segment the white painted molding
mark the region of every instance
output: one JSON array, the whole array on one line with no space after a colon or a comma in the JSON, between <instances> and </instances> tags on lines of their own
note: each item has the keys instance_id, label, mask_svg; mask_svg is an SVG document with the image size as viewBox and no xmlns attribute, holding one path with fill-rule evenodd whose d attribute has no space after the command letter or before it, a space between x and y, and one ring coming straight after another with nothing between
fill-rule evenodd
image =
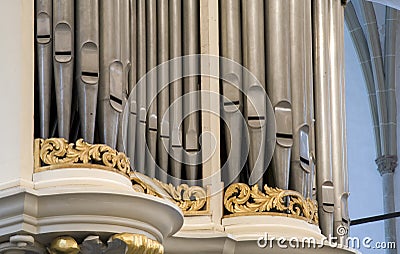
<instances>
[{"instance_id":1,"label":"white painted molding","mask_svg":"<svg viewBox=\"0 0 400 254\"><path fill-rule=\"evenodd\" d=\"M117 173L100 169L90 168L67 168L63 169L49 170L33 174L33 178L34 188L37 190L45 188L58 187L62 186L77 187L81 190L83 185L84 188L95 187L99 187L104 190L110 189L125 190L132 190L132 184L130 180L127 176Z\"/></svg>"},{"instance_id":2,"label":"white painted molding","mask_svg":"<svg viewBox=\"0 0 400 254\"><path fill-rule=\"evenodd\" d=\"M240 241L245 240L255 240L264 235L265 234L276 238L283 237L288 239L292 237L302 238L303 237L312 237L318 240L320 240L324 238L318 226L307 222L303 220L288 217L278 216L256 215L254 216L241 216L225 218L222 221L222 225L224 226L227 233L233 235L235 239Z\"/></svg>"},{"instance_id":3,"label":"white painted molding","mask_svg":"<svg viewBox=\"0 0 400 254\"><path fill-rule=\"evenodd\" d=\"M218 254L266 254L264 253L273 254L305 254L303 253L312 254L355 254L360 253L355 250L340 246L333 246L325 245L319 248L279 248L276 240L271 243L272 248L268 247L264 248L260 248L257 243L257 240L249 240L237 241L230 235L221 236L217 235L212 236L208 235L198 235L198 237L191 236L186 238L184 237L173 237L167 238L163 245L165 248L165 254L184 254L191 253L195 250L196 253Z\"/></svg>"},{"instance_id":4,"label":"white painted molding","mask_svg":"<svg viewBox=\"0 0 400 254\"><path fill-rule=\"evenodd\" d=\"M74 237L85 237L93 231L103 237L108 237L113 234L125 232L142 234L161 243L165 237L173 234L180 229L183 223L183 214L177 206L167 200L130 190L106 190L96 187L86 188L82 186L77 187L65 186L55 186L37 190L21 188L10 189L6 192L0 192L0 242L8 241L8 237L17 233L33 234L38 242L46 245L55 237L61 235L70 235Z\"/></svg>"}]
</instances>

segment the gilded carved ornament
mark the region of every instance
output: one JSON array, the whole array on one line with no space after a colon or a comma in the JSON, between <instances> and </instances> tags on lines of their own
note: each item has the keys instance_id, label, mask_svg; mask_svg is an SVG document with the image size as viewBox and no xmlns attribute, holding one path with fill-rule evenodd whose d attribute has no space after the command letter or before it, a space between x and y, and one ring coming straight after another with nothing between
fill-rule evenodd
<instances>
[{"instance_id":1,"label":"gilded carved ornament","mask_svg":"<svg viewBox=\"0 0 400 254\"><path fill-rule=\"evenodd\" d=\"M108 247L96 237L96 240L84 240L82 244L82 248L80 247L75 239L69 236L63 236L55 238L47 249L50 254L103 254L121 253L122 254L164 254L164 247L158 241L151 239L144 235L128 233L119 233L111 236L108 241Z\"/></svg>"},{"instance_id":2,"label":"gilded carved ornament","mask_svg":"<svg viewBox=\"0 0 400 254\"><path fill-rule=\"evenodd\" d=\"M78 244L75 240L74 238L68 236L64 236L62 237L58 237L53 240L50 245L47 249L50 254L76 254L80 252L80 248Z\"/></svg>"},{"instance_id":3,"label":"gilded carved ornament","mask_svg":"<svg viewBox=\"0 0 400 254\"><path fill-rule=\"evenodd\" d=\"M298 192L291 190L284 190L277 188L273 188L266 185L264 187L264 191L259 190L258 185L255 185L251 187L243 183L236 183L229 186L225 192L224 197L224 207L229 212L228 216L235 216L268 214L282 216L292 217L305 220L310 223L314 224L318 224L318 210L316 202L308 198L306 199Z\"/></svg>"},{"instance_id":4,"label":"gilded carved ornament","mask_svg":"<svg viewBox=\"0 0 400 254\"><path fill-rule=\"evenodd\" d=\"M35 172L39 172L51 169L82 166L84 167L105 169L110 171L114 171L124 175L129 176L130 168L130 162L125 154L117 151L106 145L100 144L90 144L80 139L75 142L77 143L68 143L68 141L62 138L52 138L48 139L35 139Z\"/></svg>"},{"instance_id":5,"label":"gilded carved ornament","mask_svg":"<svg viewBox=\"0 0 400 254\"><path fill-rule=\"evenodd\" d=\"M170 183L164 183L156 179L152 179L140 173L136 172L131 172L131 178L133 185L133 187L136 191L159 197L166 198L170 200L174 203L183 211L184 215L192 215L209 214L209 196L205 188L198 186L189 186L186 184L182 184L178 186L175 186Z\"/></svg>"}]
</instances>

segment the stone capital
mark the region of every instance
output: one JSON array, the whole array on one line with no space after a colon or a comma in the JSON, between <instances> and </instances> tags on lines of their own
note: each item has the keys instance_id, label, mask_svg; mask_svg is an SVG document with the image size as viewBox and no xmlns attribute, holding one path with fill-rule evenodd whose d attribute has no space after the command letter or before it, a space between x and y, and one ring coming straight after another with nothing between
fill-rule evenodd
<instances>
[{"instance_id":1,"label":"stone capital","mask_svg":"<svg viewBox=\"0 0 400 254\"><path fill-rule=\"evenodd\" d=\"M397 166L397 159L398 161L397 155L385 155L378 157L375 161L378 167L377 169L381 175L382 176L387 173L394 173L395 170Z\"/></svg>"}]
</instances>

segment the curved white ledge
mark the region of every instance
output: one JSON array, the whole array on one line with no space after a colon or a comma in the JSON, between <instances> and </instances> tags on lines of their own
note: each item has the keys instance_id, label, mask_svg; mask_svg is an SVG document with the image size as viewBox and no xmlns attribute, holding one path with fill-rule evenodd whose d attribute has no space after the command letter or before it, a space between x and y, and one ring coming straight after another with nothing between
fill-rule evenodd
<instances>
[{"instance_id":1,"label":"curved white ledge","mask_svg":"<svg viewBox=\"0 0 400 254\"><path fill-rule=\"evenodd\" d=\"M205 218L185 218L185 223L181 230L173 236L166 239L164 245L166 254L183 254L196 252L196 253L219 254L246 254L250 253L255 254L273 253L280 254L286 253L295 254L313 253L324 254L350 254L359 253L355 250L341 246L330 246L327 239L322 235L320 230L317 225L311 224L303 220L289 217L260 214L261 215L228 217L222 219L222 229L213 227L211 222ZM289 241L293 241L294 238L297 241L299 248L294 248L290 246ZM281 248L278 242L284 240L288 248ZM310 241L310 247L308 247L308 241ZM259 246L259 244L265 244L265 246ZM257 242L262 238L260 243ZM267 242L263 241L267 238ZM313 241L315 238L315 245Z\"/></svg>"},{"instance_id":2,"label":"curved white ledge","mask_svg":"<svg viewBox=\"0 0 400 254\"><path fill-rule=\"evenodd\" d=\"M27 188L20 188L8 189L7 192L0 193L0 242L6 241L10 235L20 232L34 235L37 240L44 244L48 244L54 237L67 234L79 238L84 238L89 234L94 233L106 239L112 234L124 232L142 234L152 239L162 242L164 238L177 232L183 224L183 214L177 206L168 200L134 191L131 182L126 176L113 172L103 170L83 168L70 168L64 169L51 170L34 174L33 180L35 189Z\"/></svg>"},{"instance_id":3,"label":"curved white ledge","mask_svg":"<svg viewBox=\"0 0 400 254\"><path fill-rule=\"evenodd\" d=\"M126 176L116 172L108 171L101 169L96 169L94 164L92 168L70 168L49 170L36 173L33 174L34 189L39 189L64 186L77 187L81 189L91 187L100 187L103 189L126 189L124 190L131 189L132 185L130 179Z\"/></svg>"},{"instance_id":4,"label":"curved white ledge","mask_svg":"<svg viewBox=\"0 0 400 254\"><path fill-rule=\"evenodd\" d=\"M182 254L191 253L195 250L196 253L218 254L246 254L250 253L255 254L285 254L283 253L292 254L338 254L359 254L356 250L340 246L332 246L326 245L308 248L291 248L287 242L288 248L280 248L277 241L268 242L268 246L264 248L258 246L257 240L246 240L240 241L233 239L231 235L222 236L216 235L213 237L208 236L204 237L175 237L167 238L163 245L165 248L165 254Z\"/></svg>"},{"instance_id":5,"label":"curved white ledge","mask_svg":"<svg viewBox=\"0 0 400 254\"><path fill-rule=\"evenodd\" d=\"M282 237L286 238L297 237L299 238L304 237L312 237L318 240L324 239L318 226L307 222L303 220L289 217L268 215L261 214L263 215L245 216L240 216L224 218L222 220L222 224L225 228L225 230L228 234L232 234L236 240L254 240L267 233L269 236L277 238Z\"/></svg>"}]
</instances>

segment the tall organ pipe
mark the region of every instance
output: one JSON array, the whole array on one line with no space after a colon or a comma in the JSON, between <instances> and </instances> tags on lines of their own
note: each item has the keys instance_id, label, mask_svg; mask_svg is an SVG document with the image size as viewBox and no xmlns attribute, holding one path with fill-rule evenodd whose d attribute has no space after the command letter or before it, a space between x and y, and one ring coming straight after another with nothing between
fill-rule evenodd
<instances>
[{"instance_id":1,"label":"tall organ pipe","mask_svg":"<svg viewBox=\"0 0 400 254\"><path fill-rule=\"evenodd\" d=\"M276 186L283 189L288 189L291 152L293 144L292 109L290 82L290 50L289 37L290 22L286 15L290 9L289 0L272 0L266 2L266 12L267 50L267 90L275 113L276 123L276 145L272 162L272 168Z\"/></svg>"},{"instance_id":2,"label":"tall organ pipe","mask_svg":"<svg viewBox=\"0 0 400 254\"><path fill-rule=\"evenodd\" d=\"M121 57L121 23L120 19L121 11L121 4L120 0L116 1L100 1L100 25L101 29L100 36L100 43L101 47L100 54L100 71L103 75L100 75L99 93L98 110L99 108L98 116L98 123L100 135L100 141L114 148L116 148L118 131L119 116L122 111L122 105L124 96L123 91L123 65Z\"/></svg>"},{"instance_id":3,"label":"tall organ pipe","mask_svg":"<svg viewBox=\"0 0 400 254\"><path fill-rule=\"evenodd\" d=\"M159 172L158 179L164 182L167 182L167 174L169 158L168 152L169 146L169 115L165 115L169 106L169 86L161 90L160 86L169 80L169 66L164 64L165 67L158 71L158 84L160 84L158 91L158 117L157 115L158 122L157 151L157 158L158 164L161 169ZM168 0L157 0L157 12L158 20L157 18L158 50L158 64L161 64L169 60L169 45Z\"/></svg>"},{"instance_id":4,"label":"tall organ pipe","mask_svg":"<svg viewBox=\"0 0 400 254\"><path fill-rule=\"evenodd\" d=\"M313 197L315 178L316 165L315 164L315 137L314 114L314 99L313 76L313 64L312 31L312 0L307 0L305 6L305 33L304 37L305 45L305 85L307 100L307 121L309 128L309 139L310 153L309 157L310 161L310 172L308 178L308 182L307 193L306 197L312 198Z\"/></svg>"},{"instance_id":5,"label":"tall organ pipe","mask_svg":"<svg viewBox=\"0 0 400 254\"><path fill-rule=\"evenodd\" d=\"M154 71L146 76L146 90L147 114L146 142L148 151L146 153L146 161L145 166L147 175L151 177L155 177L156 165L157 137L158 128L157 127L157 75ZM146 43L147 47L147 72L148 72L157 66L157 5L156 0L146 0L146 33L147 39Z\"/></svg>"},{"instance_id":6,"label":"tall organ pipe","mask_svg":"<svg viewBox=\"0 0 400 254\"><path fill-rule=\"evenodd\" d=\"M265 170L266 124L266 107L265 84L265 67L264 24L264 5L262 0L256 0L252 1L242 1L242 24L243 32L242 36L243 40L243 64L255 77L244 76L243 89L247 97L245 101L244 113L248 127L249 135L249 157L248 159L250 172L249 183L251 185L258 183L261 188L263 184L263 174Z\"/></svg>"},{"instance_id":7,"label":"tall organ pipe","mask_svg":"<svg viewBox=\"0 0 400 254\"><path fill-rule=\"evenodd\" d=\"M137 93L134 88L137 82L136 73L137 66L136 61L136 40L137 36L136 31L136 0L129 0L130 20L130 49L131 69L129 73L129 88L128 86L129 101L128 124L127 129L125 134L127 138L125 141L127 154L131 161L135 160L136 136L136 128L138 111L137 104ZM135 168L134 163L130 164L134 170Z\"/></svg>"},{"instance_id":8,"label":"tall organ pipe","mask_svg":"<svg viewBox=\"0 0 400 254\"><path fill-rule=\"evenodd\" d=\"M193 76L191 77L184 78L183 82L185 98L184 96L184 106L183 108L185 118L184 121L184 147L186 158L185 163L186 161L185 170L187 180L196 180L199 173L199 166L194 164L198 162L194 159L199 159L199 155L200 149L199 145L200 117L200 113L195 111L199 108L200 100L199 95L197 92L199 88L199 76ZM183 49L184 55L198 54L200 52L199 43L199 1L195 0L183 0ZM187 73L191 71L199 72L199 62L191 60L183 66L185 72Z\"/></svg>"},{"instance_id":9,"label":"tall organ pipe","mask_svg":"<svg viewBox=\"0 0 400 254\"><path fill-rule=\"evenodd\" d=\"M36 59L38 74L39 98L40 138L48 138L50 134L49 132L50 124L50 113L52 78L53 80L52 65L53 43L52 19L53 14L52 5L52 0L36 0L36 45L37 55Z\"/></svg>"},{"instance_id":10,"label":"tall organ pipe","mask_svg":"<svg viewBox=\"0 0 400 254\"><path fill-rule=\"evenodd\" d=\"M348 207L343 207L347 198L348 193L346 192L345 183L345 177L346 165L344 165L344 155L343 150L345 146L344 134L343 117L344 97L342 88L344 85L342 77L343 62L342 53L344 49L342 41L341 28L343 16L343 8L339 1L329 1L329 39L330 79L331 113L332 157L332 171L334 187L334 194L335 198L334 205L334 228L333 230L334 236L337 236L340 243L345 244L345 238L343 234L340 234L340 228L344 226L348 226L349 220L343 212Z\"/></svg>"},{"instance_id":11,"label":"tall organ pipe","mask_svg":"<svg viewBox=\"0 0 400 254\"><path fill-rule=\"evenodd\" d=\"M136 18L137 12L137 0L129 0L129 8L130 12L129 17L130 31L129 29L130 35L130 55L131 69L129 79L129 84L128 91L131 92L135 86L137 81L137 75L136 71L137 63L137 54L136 50L137 46L137 22Z\"/></svg>"},{"instance_id":12,"label":"tall organ pipe","mask_svg":"<svg viewBox=\"0 0 400 254\"><path fill-rule=\"evenodd\" d=\"M332 179L331 137L331 132L330 127L331 123L330 108L329 74L328 49L328 24L327 20L329 7L329 1L323 0L313 0L313 27L314 33L313 37L314 65L315 114L316 120L315 126L316 136L316 141L317 173L317 195L320 226L321 230L324 235L328 235L333 234L334 191Z\"/></svg>"},{"instance_id":13,"label":"tall organ pipe","mask_svg":"<svg viewBox=\"0 0 400 254\"><path fill-rule=\"evenodd\" d=\"M290 79L292 96L293 112L293 147L291 157L291 168L290 172L291 188L299 192L304 196L307 196L308 182L308 177L310 173L310 152L309 137L310 132L309 119L310 109L307 93L310 89L307 89L306 77L307 73L304 69L306 65L306 51L305 38L306 18L305 14L306 8L306 1L290 0Z\"/></svg>"},{"instance_id":14,"label":"tall organ pipe","mask_svg":"<svg viewBox=\"0 0 400 254\"><path fill-rule=\"evenodd\" d=\"M73 81L74 59L74 0L53 0L53 30L54 38L53 51L54 75L57 107L58 129L59 136L64 138L69 139L71 119L71 111L72 95Z\"/></svg>"},{"instance_id":15,"label":"tall organ pipe","mask_svg":"<svg viewBox=\"0 0 400 254\"><path fill-rule=\"evenodd\" d=\"M130 82L131 62L131 53L130 30L130 0L120 0L120 7L121 39L121 52L122 74L122 101L124 105L126 101L129 93ZM118 125L117 148L120 151L126 152L125 150L124 143L126 143L126 133L123 133L123 124L122 121L124 117L120 116Z\"/></svg>"},{"instance_id":16,"label":"tall organ pipe","mask_svg":"<svg viewBox=\"0 0 400 254\"><path fill-rule=\"evenodd\" d=\"M146 140L146 122L147 118L146 109L146 80L142 80L140 85L136 88L136 105L138 114L137 115L138 119L136 129L135 161L135 167L138 172L145 173ZM146 0L136 0L137 4L137 72L137 80L139 81L146 73L146 13L145 6Z\"/></svg>"},{"instance_id":17,"label":"tall organ pipe","mask_svg":"<svg viewBox=\"0 0 400 254\"><path fill-rule=\"evenodd\" d=\"M171 155L170 163L171 175L172 176L171 181L174 185L179 185L182 177L183 146L183 140L182 129L180 126L183 113L183 105L179 102L174 102L183 95L183 84L181 79L180 79L170 83L170 104L175 104L170 109L170 125L169 129L170 133L170 144L169 151ZM182 69L182 61L174 58L182 56L182 0L169 0L169 12L170 38L170 59L172 59L170 67L170 77L181 77Z\"/></svg>"},{"instance_id":18,"label":"tall organ pipe","mask_svg":"<svg viewBox=\"0 0 400 254\"><path fill-rule=\"evenodd\" d=\"M342 50L340 55L341 59L340 62L342 63L341 70L341 104L342 116L341 121L343 133L342 134L342 139L343 147L342 152L343 156L342 163L342 186L341 207L341 211L342 221L347 227L350 222L350 219L348 211L349 184L348 173L347 145L346 118L346 94L345 71L344 34L344 11L346 7L342 2L343 7L340 10L339 29L340 27L340 47ZM341 242L345 245L346 243Z\"/></svg>"},{"instance_id":19,"label":"tall organ pipe","mask_svg":"<svg viewBox=\"0 0 400 254\"><path fill-rule=\"evenodd\" d=\"M225 129L226 151L229 152L226 168L222 173L224 181L234 182L238 182L241 169L242 152L243 132L242 120L243 100L241 96L242 82L242 78L241 69L235 67L242 62L241 49L240 0L222 0L220 8L221 12L221 55L235 62L236 65L228 63L226 60L221 67L221 76L228 81L222 81L222 94L223 96L221 109L222 115L225 120ZM236 85L234 86L228 82L231 82Z\"/></svg>"},{"instance_id":20,"label":"tall organ pipe","mask_svg":"<svg viewBox=\"0 0 400 254\"><path fill-rule=\"evenodd\" d=\"M80 127L82 136L84 140L90 143L94 143L95 122L96 118L99 75L99 18L98 14L99 10L99 4L97 0L82 0L77 2L77 8L76 19L77 27L76 38L77 42L76 53L76 79L78 91L79 110L81 127Z\"/></svg>"}]
</instances>

